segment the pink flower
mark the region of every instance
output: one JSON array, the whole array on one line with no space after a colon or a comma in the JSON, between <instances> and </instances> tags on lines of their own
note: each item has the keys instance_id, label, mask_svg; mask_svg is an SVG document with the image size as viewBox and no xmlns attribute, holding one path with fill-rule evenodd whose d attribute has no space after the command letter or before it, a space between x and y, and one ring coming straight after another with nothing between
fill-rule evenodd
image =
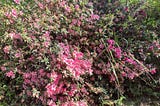
<instances>
[{"instance_id":1,"label":"pink flower","mask_svg":"<svg viewBox=\"0 0 160 106\"><path fill-rule=\"evenodd\" d=\"M46 31L44 35L45 37L49 37L50 33L49 31Z\"/></svg>"},{"instance_id":2,"label":"pink flower","mask_svg":"<svg viewBox=\"0 0 160 106\"><path fill-rule=\"evenodd\" d=\"M30 73L23 73L23 79L27 79L32 77L31 76Z\"/></svg>"},{"instance_id":3,"label":"pink flower","mask_svg":"<svg viewBox=\"0 0 160 106\"><path fill-rule=\"evenodd\" d=\"M136 63L133 59L125 58L125 61L133 65L137 64Z\"/></svg>"},{"instance_id":4,"label":"pink flower","mask_svg":"<svg viewBox=\"0 0 160 106\"><path fill-rule=\"evenodd\" d=\"M39 69L41 70L38 70L41 77L42 75L42 77L46 75L46 74L43 69Z\"/></svg>"},{"instance_id":5,"label":"pink flower","mask_svg":"<svg viewBox=\"0 0 160 106\"><path fill-rule=\"evenodd\" d=\"M72 19L72 24L75 25L76 25L77 21L76 19Z\"/></svg>"},{"instance_id":6,"label":"pink flower","mask_svg":"<svg viewBox=\"0 0 160 106\"><path fill-rule=\"evenodd\" d=\"M32 81L28 79L24 79L24 82L22 83L26 84L30 84L31 82Z\"/></svg>"},{"instance_id":7,"label":"pink flower","mask_svg":"<svg viewBox=\"0 0 160 106\"><path fill-rule=\"evenodd\" d=\"M3 50L5 53L9 53L10 49L10 46L5 46L3 49Z\"/></svg>"},{"instance_id":8,"label":"pink flower","mask_svg":"<svg viewBox=\"0 0 160 106\"><path fill-rule=\"evenodd\" d=\"M97 52L100 53L102 52L102 48L101 50L98 46L97 48Z\"/></svg>"},{"instance_id":9,"label":"pink flower","mask_svg":"<svg viewBox=\"0 0 160 106\"><path fill-rule=\"evenodd\" d=\"M74 58L77 59L82 59L83 57L83 53L81 52L74 51L73 54Z\"/></svg>"},{"instance_id":10,"label":"pink flower","mask_svg":"<svg viewBox=\"0 0 160 106\"><path fill-rule=\"evenodd\" d=\"M62 83L64 82L60 83L61 84L57 87L55 92L58 94L63 93L64 93L66 89L64 87L63 89L64 83Z\"/></svg>"},{"instance_id":11,"label":"pink flower","mask_svg":"<svg viewBox=\"0 0 160 106\"><path fill-rule=\"evenodd\" d=\"M47 48L50 46L50 42L46 41L44 43L43 41L43 46Z\"/></svg>"},{"instance_id":12,"label":"pink flower","mask_svg":"<svg viewBox=\"0 0 160 106\"><path fill-rule=\"evenodd\" d=\"M65 6L65 11L69 13L71 12L71 8L69 6Z\"/></svg>"},{"instance_id":13,"label":"pink flower","mask_svg":"<svg viewBox=\"0 0 160 106\"><path fill-rule=\"evenodd\" d=\"M85 74L87 72L90 74L92 74L93 70L91 69L92 65L90 61L88 60L83 59L83 53L81 52L79 52L75 50L71 53L70 50L69 46L65 46L64 44L61 44L62 49L63 49L60 54L59 57L61 61L62 62L67 65L66 66L66 67L69 72L76 78L77 78L81 77L79 76Z\"/></svg>"},{"instance_id":14,"label":"pink flower","mask_svg":"<svg viewBox=\"0 0 160 106\"><path fill-rule=\"evenodd\" d=\"M59 86L58 84L62 76L60 73L59 75L54 72L52 72L51 77L53 81L54 82L49 83L46 87L47 90L46 90L48 97L52 97L53 95L61 93L64 89L63 90L63 85L65 84L61 83ZM52 74L53 74L53 75L52 76ZM54 77L54 78L53 79L53 77Z\"/></svg>"},{"instance_id":15,"label":"pink flower","mask_svg":"<svg viewBox=\"0 0 160 106\"><path fill-rule=\"evenodd\" d=\"M74 103L76 102L71 101L67 101L69 102L66 102L60 105L63 106L78 106Z\"/></svg>"},{"instance_id":16,"label":"pink flower","mask_svg":"<svg viewBox=\"0 0 160 106\"><path fill-rule=\"evenodd\" d=\"M122 56L121 52L122 52L120 47L119 47L114 49L115 53L115 55L119 60Z\"/></svg>"},{"instance_id":17,"label":"pink flower","mask_svg":"<svg viewBox=\"0 0 160 106\"><path fill-rule=\"evenodd\" d=\"M110 39L108 39L107 42L109 45L114 45L115 43L115 41Z\"/></svg>"},{"instance_id":18,"label":"pink flower","mask_svg":"<svg viewBox=\"0 0 160 106\"><path fill-rule=\"evenodd\" d=\"M16 53L15 56L17 58L21 57L21 53Z\"/></svg>"},{"instance_id":19,"label":"pink flower","mask_svg":"<svg viewBox=\"0 0 160 106\"><path fill-rule=\"evenodd\" d=\"M77 91L77 85L76 84L72 84L71 87L71 89L68 93L69 96L74 96L74 95Z\"/></svg>"},{"instance_id":20,"label":"pink flower","mask_svg":"<svg viewBox=\"0 0 160 106\"><path fill-rule=\"evenodd\" d=\"M10 71L6 73L7 78L8 77L15 78L15 75L13 71Z\"/></svg>"},{"instance_id":21,"label":"pink flower","mask_svg":"<svg viewBox=\"0 0 160 106\"><path fill-rule=\"evenodd\" d=\"M38 3L38 6L41 8L39 9L44 9L44 5L42 3Z\"/></svg>"},{"instance_id":22,"label":"pink flower","mask_svg":"<svg viewBox=\"0 0 160 106\"><path fill-rule=\"evenodd\" d=\"M20 4L20 0L15 0L13 1L17 4Z\"/></svg>"},{"instance_id":23,"label":"pink flower","mask_svg":"<svg viewBox=\"0 0 160 106\"><path fill-rule=\"evenodd\" d=\"M91 14L91 19L94 20L99 20L100 16L99 18L99 15L95 14Z\"/></svg>"},{"instance_id":24,"label":"pink flower","mask_svg":"<svg viewBox=\"0 0 160 106\"><path fill-rule=\"evenodd\" d=\"M94 70L94 73L98 75L102 74L103 73L99 70Z\"/></svg>"},{"instance_id":25,"label":"pink flower","mask_svg":"<svg viewBox=\"0 0 160 106\"><path fill-rule=\"evenodd\" d=\"M0 68L2 71L6 71L6 67L2 66Z\"/></svg>"},{"instance_id":26,"label":"pink flower","mask_svg":"<svg viewBox=\"0 0 160 106\"><path fill-rule=\"evenodd\" d=\"M47 95L49 97L51 97L57 93L56 90L57 86L58 85L54 84L54 82L50 83L46 86L47 91L46 89Z\"/></svg>"},{"instance_id":27,"label":"pink flower","mask_svg":"<svg viewBox=\"0 0 160 106\"><path fill-rule=\"evenodd\" d=\"M99 47L102 49L104 49L105 45L104 47L104 44L100 44Z\"/></svg>"},{"instance_id":28,"label":"pink flower","mask_svg":"<svg viewBox=\"0 0 160 106\"><path fill-rule=\"evenodd\" d=\"M114 48L114 46L112 45L108 45L108 50L113 50Z\"/></svg>"},{"instance_id":29,"label":"pink flower","mask_svg":"<svg viewBox=\"0 0 160 106\"><path fill-rule=\"evenodd\" d=\"M79 101L77 106L88 106L86 102L82 101Z\"/></svg>"},{"instance_id":30,"label":"pink flower","mask_svg":"<svg viewBox=\"0 0 160 106\"><path fill-rule=\"evenodd\" d=\"M11 39L20 39L21 40L22 39L20 34L18 33L19 34L14 33L10 33L9 36Z\"/></svg>"},{"instance_id":31,"label":"pink flower","mask_svg":"<svg viewBox=\"0 0 160 106\"><path fill-rule=\"evenodd\" d=\"M124 8L125 12L128 12L130 10L128 9L130 8L126 7Z\"/></svg>"},{"instance_id":32,"label":"pink flower","mask_svg":"<svg viewBox=\"0 0 160 106\"><path fill-rule=\"evenodd\" d=\"M126 72L121 72L121 74L124 78L125 77L127 76Z\"/></svg>"},{"instance_id":33,"label":"pink flower","mask_svg":"<svg viewBox=\"0 0 160 106\"><path fill-rule=\"evenodd\" d=\"M53 70L50 77L53 81L54 80L58 77L58 74L54 71Z\"/></svg>"},{"instance_id":34,"label":"pink flower","mask_svg":"<svg viewBox=\"0 0 160 106\"><path fill-rule=\"evenodd\" d=\"M114 48L115 41L110 39L108 41L107 39L108 46L108 50L113 50Z\"/></svg>"},{"instance_id":35,"label":"pink flower","mask_svg":"<svg viewBox=\"0 0 160 106\"><path fill-rule=\"evenodd\" d=\"M81 25L81 21L79 19L77 22L78 27L79 26Z\"/></svg>"},{"instance_id":36,"label":"pink flower","mask_svg":"<svg viewBox=\"0 0 160 106\"><path fill-rule=\"evenodd\" d=\"M77 5L79 4L75 5L75 9L78 10L79 10L79 5Z\"/></svg>"},{"instance_id":37,"label":"pink flower","mask_svg":"<svg viewBox=\"0 0 160 106\"><path fill-rule=\"evenodd\" d=\"M151 75L152 74L155 74L156 73L156 69L154 69L150 70Z\"/></svg>"},{"instance_id":38,"label":"pink flower","mask_svg":"<svg viewBox=\"0 0 160 106\"><path fill-rule=\"evenodd\" d=\"M132 72L133 73L129 73L128 76L129 79L134 79L136 77L136 73Z\"/></svg>"},{"instance_id":39,"label":"pink flower","mask_svg":"<svg viewBox=\"0 0 160 106\"><path fill-rule=\"evenodd\" d=\"M18 14L17 15L17 10L16 9L12 9L12 12L11 13L14 18L17 18Z\"/></svg>"},{"instance_id":40,"label":"pink flower","mask_svg":"<svg viewBox=\"0 0 160 106\"><path fill-rule=\"evenodd\" d=\"M59 3L60 7L64 7L66 5L66 1L63 1Z\"/></svg>"},{"instance_id":41,"label":"pink flower","mask_svg":"<svg viewBox=\"0 0 160 106\"><path fill-rule=\"evenodd\" d=\"M12 16L8 13L10 12L6 12L4 15L8 18L10 19L11 17Z\"/></svg>"},{"instance_id":42,"label":"pink flower","mask_svg":"<svg viewBox=\"0 0 160 106\"><path fill-rule=\"evenodd\" d=\"M47 104L50 106L57 106L55 102L52 101L54 100L49 100Z\"/></svg>"},{"instance_id":43,"label":"pink flower","mask_svg":"<svg viewBox=\"0 0 160 106\"><path fill-rule=\"evenodd\" d=\"M8 21L12 24L15 22L13 21L15 20L11 19Z\"/></svg>"}]
</instances>

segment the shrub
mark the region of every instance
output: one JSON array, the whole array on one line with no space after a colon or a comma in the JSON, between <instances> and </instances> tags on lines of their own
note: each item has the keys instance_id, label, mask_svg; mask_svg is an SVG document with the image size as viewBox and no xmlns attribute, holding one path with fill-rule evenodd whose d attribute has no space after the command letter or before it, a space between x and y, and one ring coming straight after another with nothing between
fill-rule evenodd
<instances>
[{"instance_id":1,"label":"shrub","mask_svg":"<svg viewBox=\"0 0 160 106\"><path fill-rule=\"evenodd\" d=\"M159 51L160 47L158 34L159 20L152 16L157 14L149 15L153 11L159 11L159 8L157 8L158 2L151 5L154 9L149 9L147 2L129 2L129 5L127 6L120 2L116 1L108 2L103 0L99 1L85 0L37 0L14 0L12 1L4 1L1 3L0 18L1 22L0 35L0 62L1 86L0 91L2 91L1 96L2 105L18 105L22 104L27 105L47 105L51 106L60 105L65 106L76 105L81 106L105 104L108 99L115 99L119 98L115 103L120 104L124 98L123 95L128 91L123 87L131 81L132 82L140 78L147 83L147 80L153 81L151 85L158 85L156 74L159 77L159 63L152 60L154 59L159 62ZM149 80L154 76L155 76L155 80ZM119 93L122 97L118 97Z\"/></svg>"}]
</instances>

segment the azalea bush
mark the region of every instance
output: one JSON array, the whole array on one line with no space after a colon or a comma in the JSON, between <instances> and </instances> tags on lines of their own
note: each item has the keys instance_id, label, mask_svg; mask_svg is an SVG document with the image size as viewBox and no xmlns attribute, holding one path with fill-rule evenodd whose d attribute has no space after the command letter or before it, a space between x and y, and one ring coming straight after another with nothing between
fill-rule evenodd
<instances>
[{"instance_id":1,"label":"azalea bush","mask_svg":"<svg viewBox=\"0 0 160 106\"><path fill-rule=\"evenodd\" d=\"M107 101L113 99L113 102L120 105L126 94L130 93L134 94L133 90L128 88L131 82L143 82L150 87L157 89L159 77L159 49L160 51L159 32L160 22L156 17L158 14L149 15L153 11L159 11L159 8L157 8L158 2L152 5L147 4L150 2L128 2L129 6L122 2L116 1L111 2L103 0L98 1L88 0L13 0L9 1L0 1L0 22L1 20L0 37L0 73L1 77L0 90L0 97L1 105L29 105L68 106L109 105ZM151 9L147 6L152 6L152 9Z\"/></svg>"}]
</instances>

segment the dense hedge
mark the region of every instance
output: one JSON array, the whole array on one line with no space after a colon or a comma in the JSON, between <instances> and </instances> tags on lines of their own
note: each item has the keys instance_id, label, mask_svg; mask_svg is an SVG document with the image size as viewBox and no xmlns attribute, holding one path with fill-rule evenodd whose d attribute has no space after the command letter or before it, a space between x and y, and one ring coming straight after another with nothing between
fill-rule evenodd
<instances>
[{"instance_id":1,"label":"dense hedge","mask_svg":"<svg viewBox=\"0 0 160 106\"><path fill-rule=\"evenodd\" d=\"M12 0L7 1L3 0L0 3L0 49L1 47L0 56L0 105L4 106L13 105L35 106L40 105L59 106L94 106L103 105L101 106L116 104L121 105L125 97L134 97L141 96L147 93L152 94L146 96L152 96L157 99L160 97L160 93L158 93L160 83L159 79L160 73L160 30L159 32L160 24L160 4L159 0L149 1L151 0L133 0L129 1L121 0L67 0ZM142 92L138 90L143 89Z\"/></svg>"}]
</instances>

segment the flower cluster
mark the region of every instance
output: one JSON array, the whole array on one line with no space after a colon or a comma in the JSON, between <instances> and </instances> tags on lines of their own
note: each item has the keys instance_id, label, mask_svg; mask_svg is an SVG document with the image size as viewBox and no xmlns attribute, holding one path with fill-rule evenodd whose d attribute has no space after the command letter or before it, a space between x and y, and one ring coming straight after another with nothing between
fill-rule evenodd
<instances>
[{"instance_id":1,"label":"flower cluster","mask_svg":"<svg viewBox=\"0 0 160 106\"><path fill-rule=\"evenodd\" d=\"M78 79L81 76L79 75L83 75L87 73L92 74L92 68L91 70L92 64L90 61L91 60L87 60L83 59L83 53L81 52L79 52L75 50L72 48L74 50L71 50L71 46L69 45L65 45L61 43L60 45L62 49L62 50L59 56L60 60L60 62L64 63L65 64L67 69L74 77Z\"/></svg>"}]
</instances>

